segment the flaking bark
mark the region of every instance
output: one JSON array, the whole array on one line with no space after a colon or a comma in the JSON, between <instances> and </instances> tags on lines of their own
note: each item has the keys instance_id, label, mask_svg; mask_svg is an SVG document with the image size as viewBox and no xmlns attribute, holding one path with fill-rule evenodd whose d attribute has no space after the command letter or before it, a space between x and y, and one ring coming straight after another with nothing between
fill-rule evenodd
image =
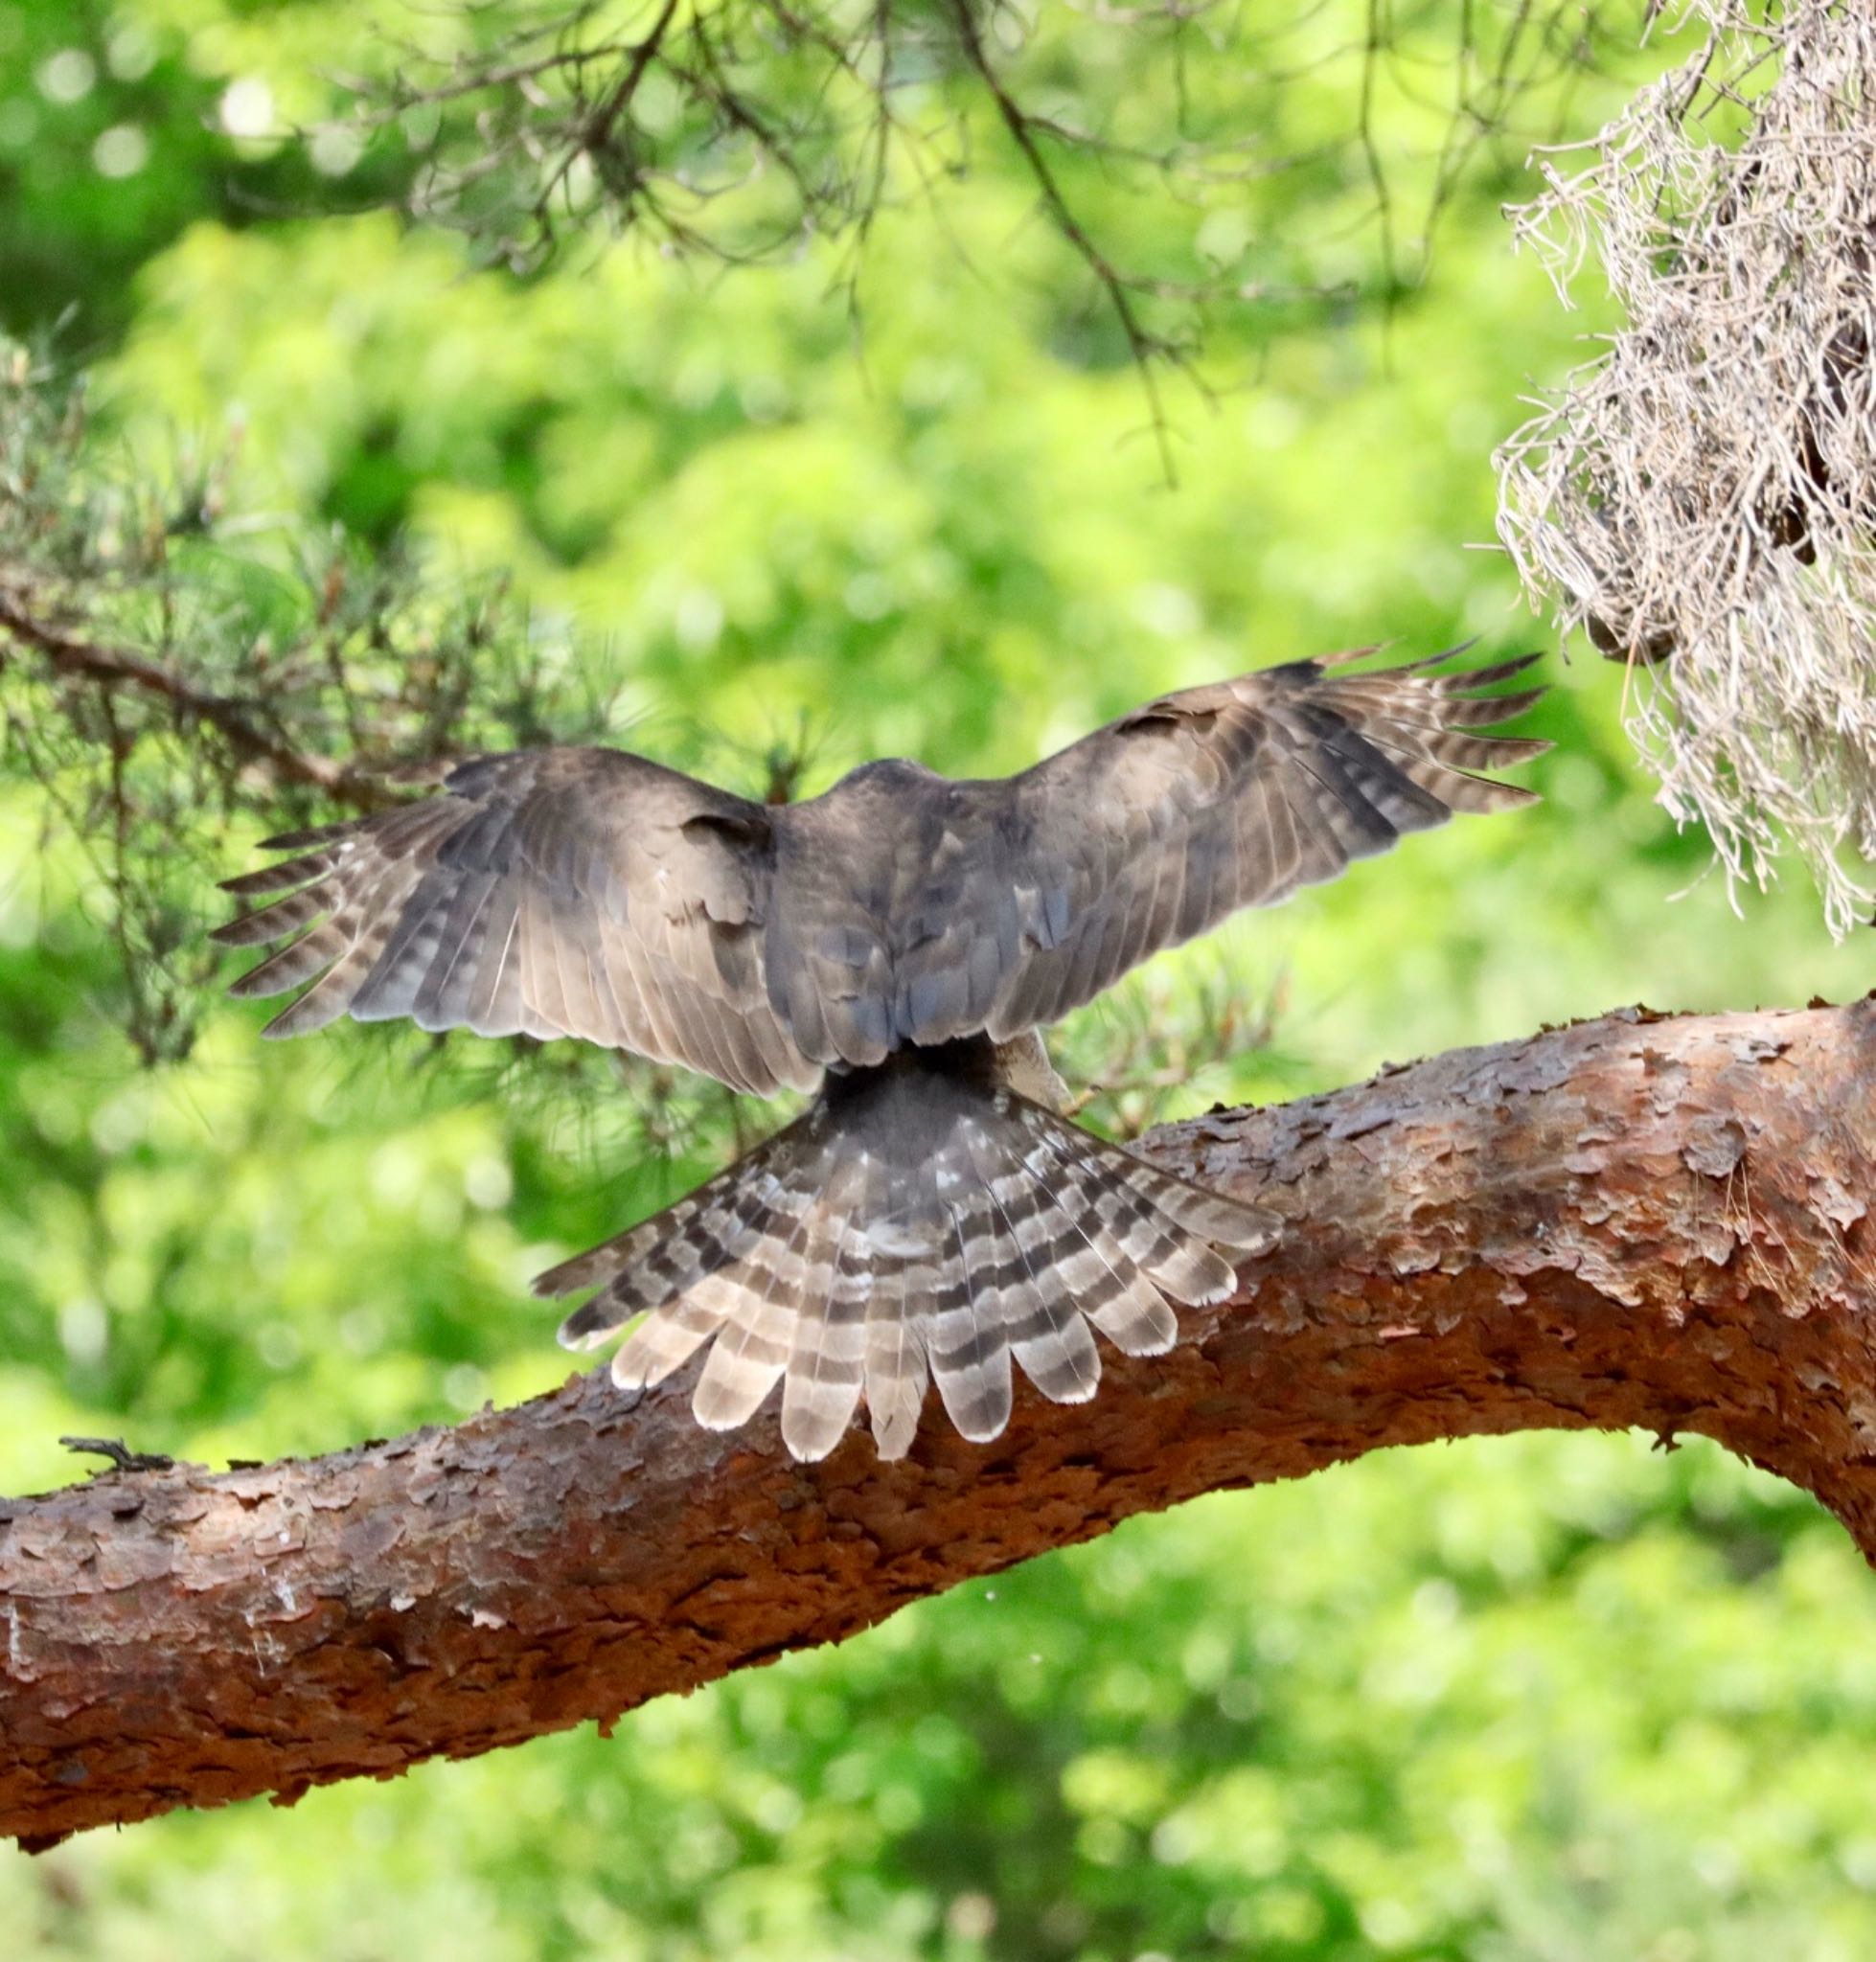
<instances>
[{"instance_id":1,"label":"flaking bark","mask_svg":"<svg viewBox=\"0 0 1876 1962\"><path fill-rule=\"evenodd\" d=\"M599 1371L520 1407L325 1457L216 1474L194 1467L106 1476L44 1497L0 1501L0 1831L37 1847L87 1827L267 1792L288 1802L311 1785L511 1745L871 1626L905 1603L1207 1491L1296 1475L1388 1445L1548 1426L1701 1432L1814 1492L1876 1558L1876 1294L1865 1198L1876 1183L1876 1007L1662 1018L1638 1011L1386 1072L1369 1084L1270 1110L1223 1112L1156 1133L1145 1147L1160 1163L1282 1212L1293 1224L1276 1253L1246 1266L1238 1298L1185 1317L1186 1341L1152 1361L1114 1357L1092 1403L1060 1408L1019 1389L1009 1432L987 1448L966 1445L930 1407L909 1460L881 1467L863 1429L818 1466L787 1458L770 1410L738 1434L705 1434L689 1417L690 1369L657 1391L625 1397Z\"/></svg>"}]
</instances>

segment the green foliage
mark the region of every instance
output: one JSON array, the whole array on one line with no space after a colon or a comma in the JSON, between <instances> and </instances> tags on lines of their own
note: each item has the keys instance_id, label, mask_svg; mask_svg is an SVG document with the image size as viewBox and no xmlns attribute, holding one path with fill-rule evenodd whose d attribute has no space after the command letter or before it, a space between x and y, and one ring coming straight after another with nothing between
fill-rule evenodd
<instances>
[{"instance_id":1,"label":"green foliage","mask_svg":"<svg viewBox=\"0 0 1876 1962\"><path fill-rule=\"evenodd\" d=\"M1507 651L1529 634L1490 533L1489 446L1517 421L1519 390L1575 357L1536 269L1507 261L1491 169L1460 180L1428 285L1396 304L1219 308L1201 395L1168 393L1178 489L1164 483L1138 375L1115 354L1074 256L1033 217L1034 185L987 123L939 218L908 195L873 231L849 316L843 248L811 247L782 268L726 277L627 243L524 280L478 264L474 244L373 215L315 217L356 185L313 171L295 216L233 196L291 146L230 148L201 119L247 78L311 125L331 106L314 76L366 58L367 9L141 0L83 21L94 83L68 102L35 79L63 45L57 11L0 0L7 103L30 98L41 157L0 172L0 240L57 240L60 277L7 298L21 330L75 298L99 364L62 509L84 551L107 529L80 509L100 484L157 486L159 565L116 563L103 624L148 645L159 586L195 609L164 648L234 687L256 642L318 649L330 566L364 594L393 542L423 570L394 611L513 580L531 646L615 737L756 789L783 764L812 790L866 753L901 750L954 771L1003 771L1159 689L1380 635L1426 650L1476 633ZM1528 1438L1381 1457L1293 1488L1220 1496L912 1609L854 1643L501 1757L77 1841L38 1860L0 1855L6 1952L51 1958L1416 1958L1416 1962L1852 1962L1876 1951L1876 1840L1868 1822L1876 1592L1842 1535L1805 1499L1700 1447L1664 1458L1634 1439ZM0 678L11 729L0 831L0 1488L33 1490L75 1475L57 1434L83 1430L210 1460L326 1448L545 1388L566 1371L527 1276L682 1192L732 1145L725 1101L651 1073L370 1028L278 1047L202 992L194 937L274 791L250 782L225 812L187 794L194 741L148 715L133 760L172 790L176 987L198 1038L150 1070L130 1035L107 854L84 820L85 751L43 747L63 695L16 660ZM1619 731L1619 673L1555 663L1538 811L1453 827L1153 970L1063 1032L1063 1058L1113 1126L1318 1087L1406 1057L1641 999L1688 1008L1854 992L1867 978L1790 891L1735 919L1702 870L1705 845L1666 826ZM1315 161L1237 184L1211 244L1257 278L1366 264L1367 178L1346 148L1346 84L1326 70L1279 92L1270 142ZM109 35L146 35L144 203L85 162L122 106ZM1218 26L1199 108L1224 120L1258 55L1254 25ZM1404 106L1388 139L1405 204L1430 186L1443 116ZM1118 238L1145 219L1087 158L1073 183ZM1587 126L1640 72L1632 61L1548 111ZM1026 57L1073 97L1076 14ZM366 667L394 704L418 648L393 636ZM222 460L212 524L172 536L205 470ZM1365 13L1339 0L1309 31L1337 43ZM470 649L484 704L507 675ZM1427 46L1463 11L1425 10ZM74 605L102 583L80 553ZM313 734L345 735L315 696Z\"/></svg>"},{"instance_id":2,"label":"green foliage","mask_svg":"<svg viewBox=\"0 0 1876 1962\"><path fill-rule=\"evenodd\" d=\"M156 0L114 7L105 0L0 0L0 326L21 332L65 316L74 343L86 352L122 331L131 313L131 278L150 255L204 216L240 227L266 213L314 212L393 194L408 173L408 161L387 150L351 156L342 186L330 167L336 153L314 145L230 145L219 125L227 89L244 72L228 64L253 53L257 30L270 40L277 60L301 57L309 79L322 56L319 14L329 32L347 11L343 5L263 7ZM286 104L309 106L305 84Z\"/></svg>"}]
</instances>

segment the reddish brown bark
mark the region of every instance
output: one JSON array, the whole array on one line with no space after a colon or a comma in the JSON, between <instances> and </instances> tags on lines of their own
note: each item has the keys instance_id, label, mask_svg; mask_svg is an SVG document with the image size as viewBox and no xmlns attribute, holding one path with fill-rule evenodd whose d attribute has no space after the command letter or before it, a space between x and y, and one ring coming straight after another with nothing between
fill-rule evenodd
<instances>
[{"instance_id":1,"label":"reddish brown bark","mask_svg":"<svg viewBox=\"0 0 1876 1962\"><path fill-rule=\"evenodd\" d=\"M688 1378L634 1400L590 1376L520 1408L316 1460L218 1474L190 1468L118 1475L0 1510L0 1830L39 1844L85 1827L403 1767L439 1752L464 1757L684 1689L794 1648L848 1636L912 1600L1202 1492L1302 1473L1381 1446L1550 1426L1702 1432L1813 1491L1876 1553L1876 1319L1864 1197L1876 1181L1876 1008L1694 1018L1627 1015L1388 1072L1370 1084L1268 1111L1223 1113L1159 1133L1150 1147L1164 1162L1282 1209L1294 1223L1277 1253L1247 1267L1240 1298L1189 1318L1187 1342L1155 1361L1114 1358L1093 1403L1066 1410L1021 1392L1006 1437L972 1448L930 1410L910 1460L882 1468L861 1430L819 1467L789 1462L769 1415L730 1437L702 1433L687 1415Z\"/></svg>"}]
</instances>

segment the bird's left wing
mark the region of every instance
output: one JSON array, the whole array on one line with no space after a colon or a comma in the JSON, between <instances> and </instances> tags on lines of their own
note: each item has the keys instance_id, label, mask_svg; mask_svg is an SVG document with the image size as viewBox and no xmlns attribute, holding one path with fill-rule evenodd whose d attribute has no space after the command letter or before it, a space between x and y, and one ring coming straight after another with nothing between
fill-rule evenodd
<instances>
[{"instance_id":1,"label":"bird's left wing","mask_svg":"<svg viewBox=\"0 0 1876 1962\"><path fill-rule=\"evenodd\" d=\"M1273 902L1456 812L1497 811L1532 801L1535 793L1478 775L1541 754L1546 741L1466 733L1520 715L1543 691L1475 694L1524 672L1536 655L1443 674L1427 672L1448 656L1377 672L1340 673L1361 651L1280 666L1154 700L1011 780L957 787L972 803L976 850L945 878L944 928L901 953L895 986L908 1035L927 1043L980 1027L997 1041L1054 1020L1098 994L1147 955L1202 933L1239 908Z\"/></svg>"},{"instance_id":2,"label":"bird's left wing","mask_svg":"<svg viewBox=\"0 0 1876 1962\"><path fill-rule=\"evenodd\" d=\"M233 986L237 995L272 995L312 983L265 1031L279 1037L316 1028L347 1013L361 1021L408 1016L428 1030L464 1026L483 1035L571 1036L701 1070L739 1089L767 1094L783 1084L811 1088L820 1076L769 1008L761 952L771 881L771 813L762 807L621 750L561 746L478 758L448 771L443 792L369 817L270 839L289 859L225 883L241 900L281 894L215 931L223 945L286 942Z\"/></svg>"}]
</instances>

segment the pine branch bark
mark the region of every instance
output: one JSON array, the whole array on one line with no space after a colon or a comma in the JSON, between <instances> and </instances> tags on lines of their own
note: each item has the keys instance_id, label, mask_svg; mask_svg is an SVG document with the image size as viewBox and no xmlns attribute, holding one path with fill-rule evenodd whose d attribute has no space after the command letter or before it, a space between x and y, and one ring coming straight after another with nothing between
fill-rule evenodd
<instances>
[{"instance_id":1,"label":"pine branch bark","mask_svg":"<svg viewBox=\"0 0 1876 1962\"><path fill-rule=\"evenodd\" d=\"M1188 1318L1185 1342L1155 1361L1114 1357L1091 1404L1061 1409L1021 1391L1006 1436L972 1448L930 1411L909 1461L882 1468L861 1429L819 1467L788 1460L771 1415L728 1437L700 1432L687 1413L688 1372L657 1392L625 1398L599 1373L517 1408L321 1458L216 1474L194 1467L109 1474L45 1497L0 1501L0 1829L36 1847L85 1828L267 1792L287 1803L313 1785L508 1745L868 1627L908 1602L1207 1491L1298 1475L1383 1446L1547 1426L1701 1432L1814 1492L1876 1558L1876 1279L1864 1198L1876 1186L1876 1007L1663 1018L1639 1011L1387 1072L1371 1083L1270 1110L1224 1112L1157 1133L1146 1146L1162 1162L1282 1210L1293 1224L1277 1253L1247 1266L1239 1297Z\"/></svg>"}]
</instances>

